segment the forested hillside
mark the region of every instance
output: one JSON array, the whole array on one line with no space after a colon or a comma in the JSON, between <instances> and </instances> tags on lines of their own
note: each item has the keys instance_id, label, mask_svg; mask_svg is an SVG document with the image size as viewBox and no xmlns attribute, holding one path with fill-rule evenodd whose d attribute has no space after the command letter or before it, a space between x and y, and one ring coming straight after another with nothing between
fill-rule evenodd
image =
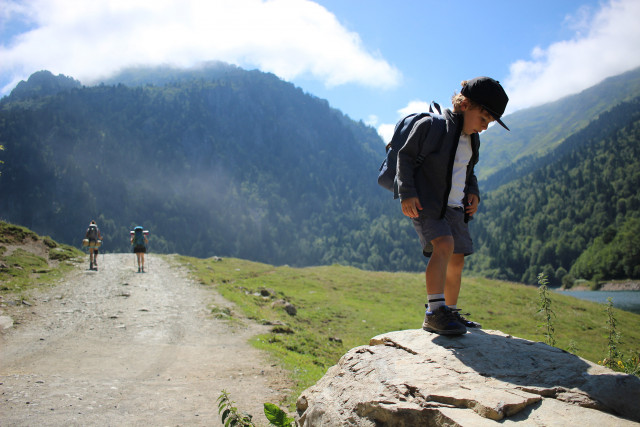
<instances>
[{"instance_id":1,"label":"forested hillside","mask_svg":"<svg viewBox=\"0 0 640 427\"><path fill-rule=\"evenodd\" d=\"M555 150L540 161L541 167L526 176L487 194L482 203L482 215L473 228L474 240L480 249L479 253L470 258L469 265L476 271L492 277L535 284L537 274L544 271L554 284L571 284L575 278L606 279L640 278L640 173L640 96L631 101L623 103L590 123L587 127L568 138Z\"/></svg>"},{"instance_id":2,"label":"forested hillside","mask_svg":"<svg viewBox=\"0 0 640 427\"><path fill-rule=\"evenodd\" d=\"M0 194L0 219L22 225L64 243L79 246L89 221L95 219L103 231L105 252L129 251L129 230L138 223L151 231L150 250L202 257L229 256L279 265L305 266L339 263L366 269L421 271L425 265L414 230L390 194L376 184L377 169L384 155L384 146L375 130L342 114L327 103L270 74L214 63L188 72L167 68L128 70L101 85L85 87L72 78L38 71L0 102ZM511 160L495 163L501 179L481 182L482 203L471 228L477 253L467 259L470 270L492 277L534 283L537 274L544 270L555 285L579 278L638 278L639 184L638 85L640 73L638 69L554 104L517 113L508 123L514 132L502 132L498 144L493 128L481 136L480 168L486 157ZM528 155L512 163L513 147Z\"/></svg>"},{"instance_id":3,"label":"forested hillside","mask_svg":"<svg viewBox=\"0 0 640 427\"><path fill-rule=\"evenodd\" d=\"M541 106L518 111L508 116L508 122L511 132L506 132L500 127L492 127L482 134L482 151L477 173L484 191L492 190L521 176L541 166L536 160L555 149L564 139L587 126L591 121L618 103L630 100L640 95L640 68L609 78L599 84L581 92Z\"/></svg>"},{"instance_id":4,"label":"forested hillside","mask_svg":"<svg viewBox=\"0 0 640 427\"><path fill-rule=\"evenodd\" d=\"M90 219L96 219L105 237L104 251L128 251L128 231L138 223L151 230L150 250L206 257L214 255L233 256L277 264L314 265L338 262L367 268L417 270L424 265L407 221L402 221L392 197L378 186L374 178L385 149L374 129L353 121L327 104L270 74L217 64L193 76L180 75L162 86L103 85L56 91L44 90L73 80L46 72L36 73L20 87L19 95L4 98L0 110L0 140L5 146L3 172L0 178L0 213L5 220L21 224L69 244L79 244ZM387 252L396 262L387 264Z\"/></svg>"}]
</instances>

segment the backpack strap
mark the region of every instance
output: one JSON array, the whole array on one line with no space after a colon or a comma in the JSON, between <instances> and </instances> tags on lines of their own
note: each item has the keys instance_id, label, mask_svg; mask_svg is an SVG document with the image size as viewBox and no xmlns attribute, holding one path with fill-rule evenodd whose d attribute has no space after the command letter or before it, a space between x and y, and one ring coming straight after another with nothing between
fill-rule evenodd
<instances>
[{"instance_id":1,"label":"backpack strap","mask_svg":"<svg viewBox=\"0 0 640 427\"><path fill-rule=\"evenodd\" d=\"M433 114L435 114L442 115L441 108L439 104L434 101L432 101L429 107L429 112Z\"/></svg>"}]
</instances>

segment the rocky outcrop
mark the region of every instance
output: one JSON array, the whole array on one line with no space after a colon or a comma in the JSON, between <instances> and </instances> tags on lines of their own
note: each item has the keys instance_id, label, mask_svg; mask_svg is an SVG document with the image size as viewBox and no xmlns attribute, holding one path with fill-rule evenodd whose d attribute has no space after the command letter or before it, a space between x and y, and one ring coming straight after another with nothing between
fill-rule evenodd
<instances>
[{"instance_id":1,"label":"rocky outcrop","mask_svg":"<svg viewBox=\"0 0 640 427\"><path fill-rule=\"evenodd\" d=\"M345 354L335 366L331 367L320 381L302 393L297 402L297 420L301 426L485 426L509 425L516 422L520 426L637 426L640 419L640 378L618 373L543 343L529 341L491 330L475 330L459 337L445 337L415 329L388 333L372 338L368 346L356 347Z\"/></svg>"}]
</instances>

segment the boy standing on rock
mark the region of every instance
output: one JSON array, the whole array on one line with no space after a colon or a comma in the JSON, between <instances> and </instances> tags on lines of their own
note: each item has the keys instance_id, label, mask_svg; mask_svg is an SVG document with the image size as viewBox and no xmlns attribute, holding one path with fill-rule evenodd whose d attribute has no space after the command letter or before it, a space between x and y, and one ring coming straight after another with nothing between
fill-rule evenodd
<instances>
[{"instance_id":1,"label":"boy standing on rock","mask_svg":"<svg viewBox=\"0 0 640 427\"><path fill-rule=\"evenodd\" d=\"M501 119L509 99L499 82L488 77L478 77L468 81L463 81L461 91L452 98L453 111L446 109L443 115L446 122L446 131L435 147L426 147L427 155L417 171L414 165L434 119L428 116L417 122L403 147L398 151L397 179L403 214L411 218L423 248L423 253L429 260L426 269L426 284L428 300L423 327L427 331L447 335L458 335L466 333L468 327L481 327L478 323L467 320L459 312L457 305L465 256L473 254L473 247L467 223L477 211L480 198L474 167L478 160L480 142L478 134L483 131L494 121L509 130Z\"/></svg>"}]
</instances>

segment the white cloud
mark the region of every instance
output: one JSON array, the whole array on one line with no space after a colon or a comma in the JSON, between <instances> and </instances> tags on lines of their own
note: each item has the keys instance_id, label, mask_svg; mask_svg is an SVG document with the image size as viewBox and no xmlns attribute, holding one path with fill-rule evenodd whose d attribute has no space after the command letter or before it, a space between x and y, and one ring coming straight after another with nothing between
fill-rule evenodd
<instances>
[{"instance_id":1,"label":"white cloud","mask_svg":"<svg viewBox=\"0 0 640 427\"><path fill-rule=\"evenodd\" d=\"M385 144L385 145L389 143L391 141L395 127L395 124L383 124L379 126L378 125L377 132L380 137L381 137Z\"/></svg>"},{"instance_id":2,"label":"white cloud","mask_svg":"<svg viewBox=\"0 0 640 427\"><path fill-rule=\"evenodd\" d=\"M425 112L429 110L430 103L428 102L417 100L411 100L406 107L401 108L398 112L398 119L407 115L415 113Z\"/></svg>"},{"instance_id":3,"label":"white cloud","mask_svg":"<svg viewBox=\"0 0 640 427\"><path fill-rule=\"evenodd\" d=\"M400 72L377 53L368 51L357 34L349 31L340 24L334 15L321 6L309 0L147 0L9 0L3 2L2 20L24 20L32 29L0 45L0 76L3 82L10 82L2 91L10 89L20 80L41 69L68 75L87 83L127 66L165 64L187 67L209 60L220 60L248 68L258 68L289 80L303 75L322 81L328 87L351 83L380 88L395 87L400 79Z\"/></svg>"},{"instance_id":4,"label":"white cloud","mask_svg":"<svg viewBox=\"0 0 640 427\"><path fill-rule=\"evenodd\" d=\"M511 64L509 77L505 80L505 88L510 97L508 112L549 102L585 89L598 83L606 77L619 74L640 66L640 0L612 0L590 16L588 9L582 8L573 16L567 17L565 24L575 32L573 39L554 43L546 48L537 47L533 49L530 60L521 60Z\"/></svg>"},{"instance_id":5,"label":"white cloud","mask_svg":"<svg viewBox=\"0 0 640 427\"><path fill-rule=\"evenodd\" d=\"M364 122L365 124L370 126L375 127L379 121L378 115L372 114L367 117L367 118Z\"/></svg>"}]
</instances>

